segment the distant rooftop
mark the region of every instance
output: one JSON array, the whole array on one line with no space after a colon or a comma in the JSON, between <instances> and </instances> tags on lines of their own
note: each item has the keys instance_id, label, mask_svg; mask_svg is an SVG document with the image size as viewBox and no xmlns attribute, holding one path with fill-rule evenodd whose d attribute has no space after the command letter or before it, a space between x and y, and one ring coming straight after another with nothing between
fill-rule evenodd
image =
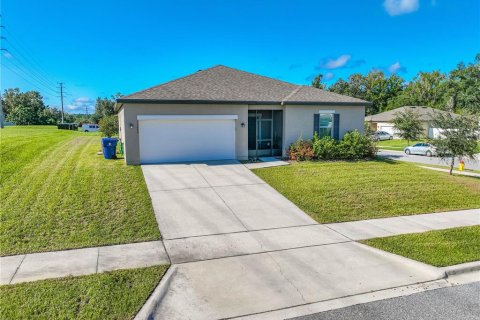
<instances>
[{"instance_id":1,"label":"distant rooftop","mask_svg":"<svg viewBox=\"0 0 480 320\"><path fill-rule=\"evenodd\" d=\"M220 65L199 71L190 75L131 94L117 99L119 103L133 102L152 103L231 103L258 104L308 104L331 105L356 105L363 106L370 105L370 102L348 96L342 95L308 86L297 85Z\"/></svg>"},{"instance_id":2,"label":"distant rooftop","mask_svg":"<svg viewBox=\"0 0 480 320\"><path fill-rule=\"evenodd\" d=\"M448 112L433 108L425 106L404 106L391 110L373 115L365 117L365 121L372 122L391 122L395 117L397 113L403 112L407 110L411 110L415 112L419 115L419 119L423 121L428 121L432 120L432 115L437 112L444 113L448 113ZM453 116L457 114L449 113Z\"/></svg>"}]
</instances>

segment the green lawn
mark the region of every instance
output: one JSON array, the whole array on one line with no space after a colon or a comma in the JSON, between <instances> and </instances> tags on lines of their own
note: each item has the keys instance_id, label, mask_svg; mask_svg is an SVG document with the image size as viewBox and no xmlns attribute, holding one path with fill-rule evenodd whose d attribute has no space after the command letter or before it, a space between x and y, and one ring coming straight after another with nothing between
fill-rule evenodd
<instances>
[{"instance_id":1,"label":"green lawn","mask_svg":"<svg viewBox=\"0 0 480 320\"><path fill-rule=\"evenodd\" d=\"M423 233L402 235L383 238L378 238L362 241L364 243L371 246L432 265L439 267L448 266L468 262L480 260L480 226L475 226L433 231Z\"/></svg>"},{"instance_id":2,"label":"green lawn","mask_svg":"<svg viewBox=\"0 0 480 320\"><path fill-rule=\"evenodd\" d=\"M100 150L100 136L96 134L61 130L51 127L31 126L29 127L8 127L0 131L0 181L1 185L0 202L0 255L5 255L134 242L159 239L160 235L141 170L139 166L126 166L123 160L104 160L103 156L95 154Z\"/></svg>"},{"instance_id":3,"label":"green lawn","mask_svg":"<svg viewBox=\"0 0 480 320\"><path fill-rule=\"evenodd\" d=\"M413 164L393 161L380 161L338 162L299 162L287 166L259 169L253 170L256 174L285 196L320 223L326 223L356 220L463 209L480 208L480 180L475 178L460 176L450 176L443 173L420 168Z\"/></svg>"},{"instance_id":4,"label":"green lawn","mask_svg":"<svg viewBox=\"0 0 480 320\"><path fill-rule=\"evenodd\" d=\"M405 140L397 139L393 139L395 140L390 140L380 141L376 142L378 148L380 149L384 149L396 151L403 151L404 147L410 146L416 143L422 142L424 141L412 141L408 142Z\"/></svg>"},{"instance_id":5,"label":"green lawn","mask_svg":"<svg viewBox=\"0 0 480 320\"><path fill-rule=\"evenodd\" d=\"M144 304L168 268L167 266L161 266L140 269L124 270L86 276L33 282L13 285L0 286L1 297L0 312L0 319L118 319L132 319Z\"/></svg>"}]
</instances>

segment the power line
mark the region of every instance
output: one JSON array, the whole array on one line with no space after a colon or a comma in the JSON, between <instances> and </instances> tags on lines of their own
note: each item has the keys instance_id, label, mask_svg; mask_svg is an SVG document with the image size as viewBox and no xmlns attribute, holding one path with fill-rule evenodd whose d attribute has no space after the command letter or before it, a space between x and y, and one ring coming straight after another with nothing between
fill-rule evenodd
<instances>
[{"instance_id":1,"label":"power line","mask_svg":"<svg viewBox=\"0 0 480 320\"><path fill-rule=\"evenodd\" d=\"M11 50L7 51L11 54L12 57L18 61L28 69L30 69L32 74L34 74L40 79L50 85L54 85L55 83L46 76L31 66L27 66L26 64L31 63L26 56L21 53L8 39L3 37L3 39L7 41L10 46L15 50L15 52L9 51ZM22 60L19 60L21 56Z\"/></svg>"},{"instance_id":2,"label":"power line","mask_svg":"<svg viewBox=\"0 0 480 320\"><path fill-rule=\"evenodd\" d=\"M43 80L38 76L31 72L21 61L17 59L13 60L14 59L10 59L6 60L8 61L15 67L22 72L33 81L34 81L39 85L46 89L43 90L49 90L55 94L57 93L48 83ZM3 49L3 51L10 53L7 49Z\"/></svg>"},{"instance_id":3,"label":"power line","mask_svg":"<svg viewBox=\"0 0 480 320\"><path fill-rule=\"evenodd\" d=\"M13 69L6 65L2 62L1 61L1 65L9 70L13 73L15 74L31 85L35 88L40 91L44 91L46 90L42 89L36 84L32 82L28 79L27 80L24 76L17 72Z\"/></svg>"},{"instance_id":4,"label":"power line","mask_svg":"<svg viewBox=\"0 0 480 320\"><path fill-rule=\"evenodd\" d=\"M51 84L55 85L55 81L51 80L51 79L48 74L42 66L26 48L26 47L22 45L20 41L12 34L9 29L4 26L0 26L1 28L7 32L9 36L8 38L4 38L15 50L20 55L27 61L28 61L33 65L31 66L35 65L37 69L38 68L37 72L43 76L41 77L44 77L46 81L51 83ZM14 44L11 40L10 42L10 37L16 43Z\"/></svg>"}]
</instances>

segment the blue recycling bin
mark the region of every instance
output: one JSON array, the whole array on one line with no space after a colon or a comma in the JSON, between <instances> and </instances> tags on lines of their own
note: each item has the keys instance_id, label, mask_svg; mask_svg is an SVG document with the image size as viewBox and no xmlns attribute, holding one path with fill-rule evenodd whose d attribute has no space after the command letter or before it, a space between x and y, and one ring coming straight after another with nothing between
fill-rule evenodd
<instances>
[{"instance_id":1,"label":"blue recycling bin","mask_svg":"<svg viewBox=\"0 0 480 320\"><path fill-rule=\"evenodd\" d=\"M116 157L116 147L118 140L119 139L113 138L102 138L102 143L104 158L107 159L115 159Z\"/></svg>"}]
</instances>

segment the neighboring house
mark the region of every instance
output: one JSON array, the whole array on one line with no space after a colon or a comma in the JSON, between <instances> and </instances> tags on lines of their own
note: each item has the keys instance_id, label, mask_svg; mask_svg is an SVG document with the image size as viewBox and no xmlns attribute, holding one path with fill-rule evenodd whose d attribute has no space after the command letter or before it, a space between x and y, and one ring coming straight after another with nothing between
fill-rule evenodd
<instances>
[{"instance_id":1,"label":"neighboring house","mask_svg":"<svg viewBox=\"0 0 480 320\"><path fill-rule=\"evenodd\" d=\"M433 116L435 112L443 113L447 113L447 112L436 109L430 107L422 106L405 106L391 110L381 113L365 117L365 121L369 123L370 129L373 131L384 131L389 133L397 137L394 127L393 120L397 113L406 111L407 110L411 110L417 113L424 129L423 131L423 135L430 138L436 138L440 133L437 128L433 128L431 124ZM453 116L456 115L453 113L449 113Z\"/></svg>"},{"instance_id":2,"label":"neighboring house","mask_svg":"<svg viewBox=\"0 0 480 320\"><path fill-rule=\"evenodd\" d=\"M121 140L124 144L125 159L128 164L207 160L234 159L243 160L258 156L286 156L288 148L297 138L311 139L315 129L321 136L328 135L340 139L347 131L357 130L363 133L365 109L369 102L307 86L301 86L238 70L223 66L216 66L118 99L115 107L118 113Z\"/></svg>"}]
</instances>

